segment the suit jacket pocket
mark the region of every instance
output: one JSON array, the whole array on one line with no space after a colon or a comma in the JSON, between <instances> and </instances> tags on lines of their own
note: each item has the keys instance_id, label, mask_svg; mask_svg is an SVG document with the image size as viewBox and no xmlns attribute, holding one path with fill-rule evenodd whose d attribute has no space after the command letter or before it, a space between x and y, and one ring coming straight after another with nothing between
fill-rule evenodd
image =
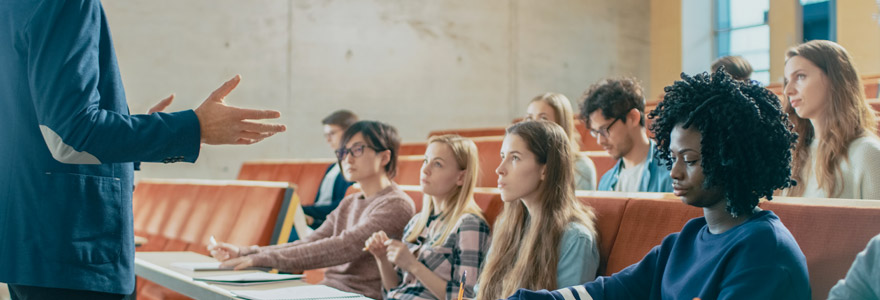
<instances>
[{"instance_id":1,"label":"suit jacket pocket","mask_svg":"<svg viewBox=\"0 0 880 300\"><path fill-rule=\"evenodd\" d=\"M39 248L45 259L80 264L98 264L116 261L122 248L122 229L121 202L123 198L121 194L121 182L120 178L77 174L47 172L46 179L51 190L45 191L46 197L37 200L39 204L37 240L40 244Z\"/></svg>"}]
</instances>

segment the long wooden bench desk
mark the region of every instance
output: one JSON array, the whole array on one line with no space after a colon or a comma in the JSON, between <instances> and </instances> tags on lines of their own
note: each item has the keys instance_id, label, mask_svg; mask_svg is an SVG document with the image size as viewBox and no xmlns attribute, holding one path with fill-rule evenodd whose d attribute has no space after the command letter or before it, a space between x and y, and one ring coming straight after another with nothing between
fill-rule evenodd
<instances>
[{"instance_id":1,"label":"long wooden bench desk","mask_svg":"<svg viewBox=\"0 0 880 300\"><path fill-rule=\"evenodd\" d=\"M310 285L302 280L292 280L266 284L239 286L214 284L193 280L193 277L251 273L261 271L191 271L171 266L174 262L215 262L213 258L193 252L175 252L164 251L160 252L137 252L135 256L135 274L179 293L195 299L219 300L238 299L230 290L266 290L297 286Z\"/></svg>"}]
</instances>

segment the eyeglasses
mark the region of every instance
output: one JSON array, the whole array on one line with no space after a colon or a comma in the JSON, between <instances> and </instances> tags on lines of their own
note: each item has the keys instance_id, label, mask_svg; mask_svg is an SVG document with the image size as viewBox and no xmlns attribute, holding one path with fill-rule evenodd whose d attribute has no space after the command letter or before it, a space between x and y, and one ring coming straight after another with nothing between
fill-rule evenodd
<instances>
[{"instance_id":1,"label":"eyeglasses","mask_svg":"<svg viewBox=\"0 0 880 300\"><path fill-rule=\"evenodd\" d=\"M363 144L358 144L350 148L341 148L335 151L338 160L344 160L347 155L350 154L354 157L359 157L363 155L365 148L369 148L374 150L378 152L379 150L372 147L368 147L367 145Z\"/></svg>"},{"instance_id":2,"label":"eyeglasses","mask_svg":"<svg viewBox=\"0 0 880 300\"><path fill-rule=\"evenodd\" d=\"M616 118L608 125L603 128L598 129L600 130L596 130L590 129L589 131L591 135L595 138L598 138L599 135L607 139L609 138L609 134L608 130L621 118Z\"/></svg>"}]
</instances>

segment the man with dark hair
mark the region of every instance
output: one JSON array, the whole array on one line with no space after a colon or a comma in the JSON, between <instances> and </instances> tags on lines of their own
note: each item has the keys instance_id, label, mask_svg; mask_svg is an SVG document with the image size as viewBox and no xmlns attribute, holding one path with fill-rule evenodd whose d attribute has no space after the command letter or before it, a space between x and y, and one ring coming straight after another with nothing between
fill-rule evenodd
<instances>
[{"instance_id":1,"label":"man with dark hair","mask_svg":"<svg viewBox=\"0 0 880 300\"><path fill-rule=\"evenodd\" d=\"M581 115L591 134L602 148L618 161L613 168L604 174L599 181L598 190L603 191L646 192L672 192L672 184L668 171L660 160L654 158L654 143L648 138L645 125L645 102L639 82L632 78L619 78L615 79L604 79L594 84L586 91L581 108Z\"/></svg>"},{"instance_id":2,"label":"man with dark hair","mask_svg":"<svg viewBox=\"0 0 880 300\"><path fill-rule=\"evenodd\" d=\"M303 207L307 222L311 228L316 229L322 225L328 214L335 209L343 198L347 190L353 183L345 180L337 163L332 163L327 169L321 182L313 205ZM325 117L322 121L325 139L330 147L335 151L340 148L340 142L342 135L350 126L358 121L357 115L347 110L338 110ZM296 231L292 229L290 241L296 240Z\"/></svg>"}]
</instances>

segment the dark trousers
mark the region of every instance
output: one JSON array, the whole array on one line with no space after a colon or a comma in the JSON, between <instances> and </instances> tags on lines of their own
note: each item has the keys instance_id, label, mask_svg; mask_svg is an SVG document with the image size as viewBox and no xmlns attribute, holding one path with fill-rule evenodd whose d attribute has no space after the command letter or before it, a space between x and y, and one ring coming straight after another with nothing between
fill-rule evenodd
<instances>
[{"instance_id":1,"label":"dark trousers","mask_svg":"<svg viewBox=\"0 0 880 300\"><path fill-rule=\"evenodd\" d=\"M118 300L129 299L132 295L115 294L100 292L80 290L42 287L38 287L19 285L8 285L12 300L37 300L50 299L91 300Z\"/></svg>"}]
</instances>

